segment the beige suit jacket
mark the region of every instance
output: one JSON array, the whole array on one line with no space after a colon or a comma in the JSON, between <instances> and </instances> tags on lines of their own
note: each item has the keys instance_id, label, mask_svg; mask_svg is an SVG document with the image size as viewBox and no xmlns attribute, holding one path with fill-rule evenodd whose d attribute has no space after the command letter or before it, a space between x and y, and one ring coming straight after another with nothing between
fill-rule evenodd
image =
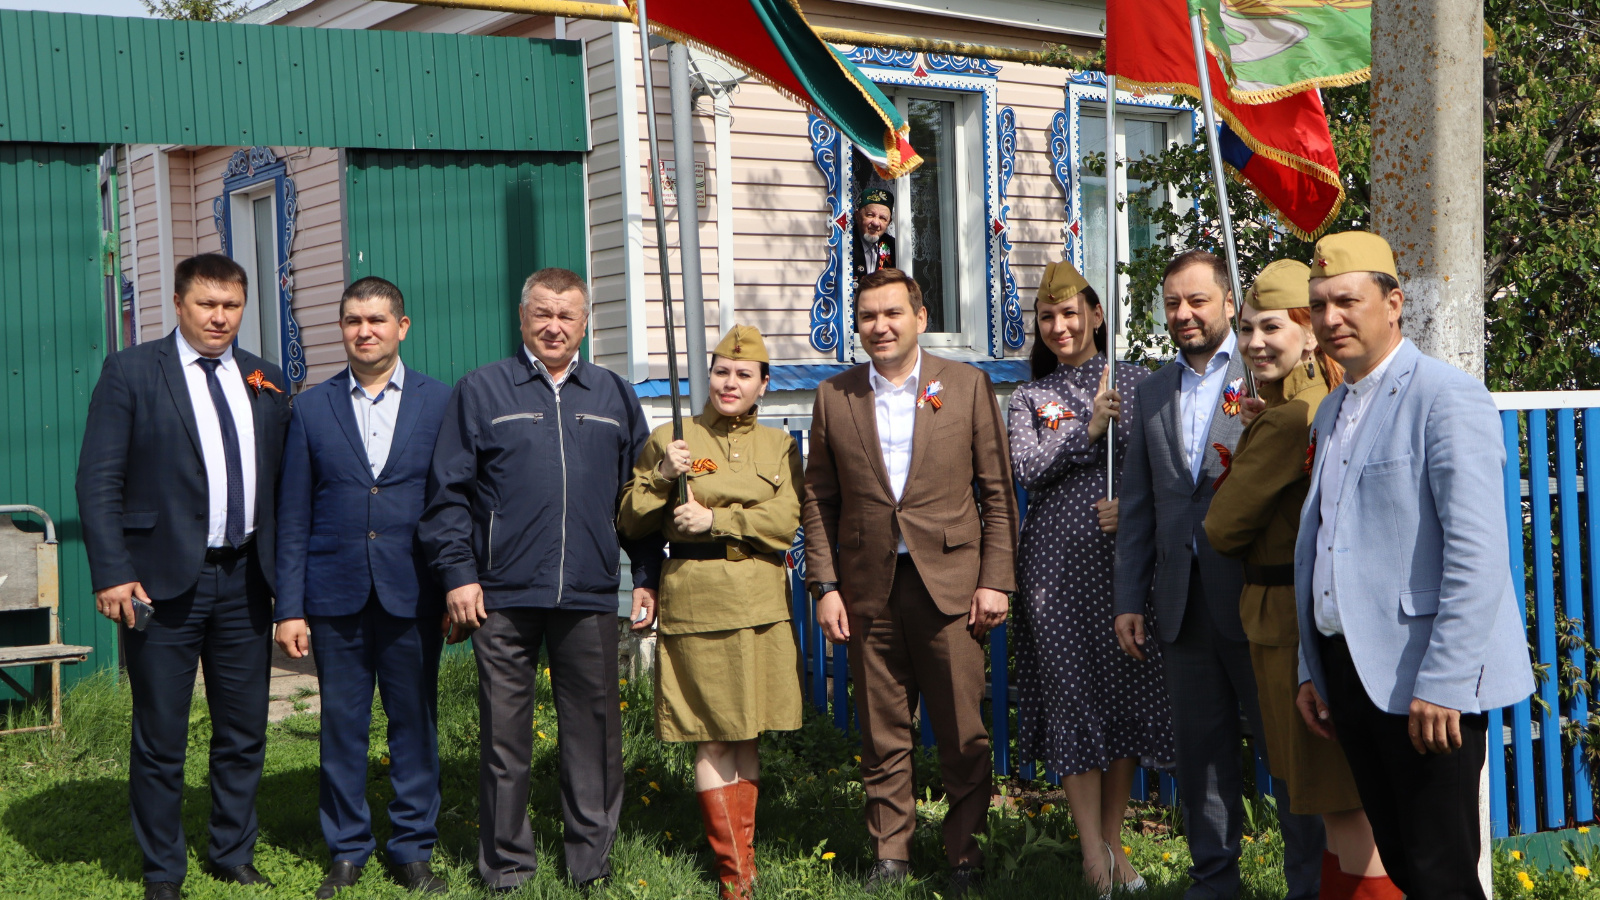
<instances>
[{"instance_id":1,"label":"beige suit jacket","mask_svg":"<svg viewBox=\"0 0 1600 900\"><path fill-rule=\"evenodd\" d=\"M939 409L925 402L916 410L909 474L899 502L893 497L879 440L868 364L859 365L818 385L814 408L803 511L808 583L837 582L850 615L875 618L886 606L895 570L898 544L902 537L930 594L940 609L949 615L966 614L978 586L1009 593L1015 589L1013 554L1018 524L1009 453L1002 416L988 376L975 367L942 359L922 351L920 395L935 380L941 384Z\"/></svg>"}]
</instances>

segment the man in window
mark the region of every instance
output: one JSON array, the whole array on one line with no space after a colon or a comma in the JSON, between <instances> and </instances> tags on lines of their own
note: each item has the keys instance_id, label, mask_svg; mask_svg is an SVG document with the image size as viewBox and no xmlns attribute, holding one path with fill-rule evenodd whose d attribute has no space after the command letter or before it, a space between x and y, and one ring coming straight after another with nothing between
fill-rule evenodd
<instances>
[{"instance_id":1,"label":"man in window","mask_svg":"<svg viewBox=\"0 0 1600 900\"><path fill-rule=\"evenodd\" d=\"M892 221L894 198L892 193L882 188L870 188L862 193L858 201L852 243L853 277L856 282L881 268L890 269L897 267L895 240L887 231Z\"/></svg>"},{"instance_id":2,"label":"man in window","mask_svg":"<svg viewBox=\"0 0 1600 900\"><path fill-rule=\"evenodd\" d=\"M279 489L276 640L292 659L314 654L322 700L319 815L333 865L314 897L324 900L355 884L376 847L366 798L372 702L376 685L388 718L387 737L393 789L387 856L401 882L412 891L444 894L447 885L430 868L440 797L436 720L437 673L441 649L442 594L416 545L416 523L421 514L432 453L451 388L402 363L399 349L411 326L398 286L370 275L351 284L340 300L340 323L348 369L300 395L293 408Z\"/></svg>"},{"instance_id":3,"label":"man in window","mask_svg":"<svg viewBox=\"0 0 1600 900\"><path fill-rule=\"evenodd\" d=\"M584 887L610 875L609 856L622 806L622 743L617 652L620 548L616 520L622 490L651 431L632 385L610 371L577 358L589 321L590 293L585 281L569 270L549 267L530 275L523 288L520 311L522 345L512 357L478 368L457 382L433 454L430 497L417 533L443 586L454 640L471 633L479 675L480 773L478 873L493 892L512 892L536 873L537 852L528 809L534 706L541 643L546 648L559 730L559 777L566 864L574 882ZM627 544L639 630L653 619L662 542L660 536Z\"/></svg>"}]
</instances>

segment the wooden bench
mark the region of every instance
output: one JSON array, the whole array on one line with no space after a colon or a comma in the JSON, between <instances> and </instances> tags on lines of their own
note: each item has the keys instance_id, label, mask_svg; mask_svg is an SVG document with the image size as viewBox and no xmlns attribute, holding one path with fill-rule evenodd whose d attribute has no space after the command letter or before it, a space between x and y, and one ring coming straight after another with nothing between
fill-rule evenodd
<instances>
[{"instance_id":1,"label":"wooden bench","mask_svg":"<svg viewBox=\"0 0 1600 900\"><path fill-rule=\"evenodd\" d=\"M61 644L58 611L59 598L58 547L53 522L41 508L24 505L0 505L0 615L11 617L45 610L48 617L47 643L0 648L0 679L23 697L35 702L44 700L45 689L40 687L40 678L47 675L51 717L50 725L0 730L0 735L59 729L61 722L60 697L60 665L85 661L93 647ZM18 512L36 516L44 522L44 533L26 532L16 526L11 517ZM28 690L5 669L25 666L35 667L34 689Z\"/></svg>"}]
</instances>

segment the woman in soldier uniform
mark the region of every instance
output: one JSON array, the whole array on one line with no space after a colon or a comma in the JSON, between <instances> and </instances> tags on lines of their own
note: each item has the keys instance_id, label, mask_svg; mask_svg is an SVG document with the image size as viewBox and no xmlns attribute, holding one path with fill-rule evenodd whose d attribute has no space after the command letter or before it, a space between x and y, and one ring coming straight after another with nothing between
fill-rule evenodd
<instances>
[{"instance_id":1,"label":"woman in soldier uniform","mask_svg":"<svg viewBox=\"0 0 1600 900\"><path fill-rule=\"evenodd\" d=\"M1310 428L1320 402L1342 379L1342 369L1319 350L1309 324L1309 266L1284 259L1266 267L1246 295L1241 315L1239 344L1257 385L1259 400L1242 400L1247 427L1218 486L1204 525L1210 544L1221 554L1244 558L1245 584L1240 602L1241 619L1250 644L1270 771L1288 784L1291 812L1323 815L1327 838L1321 886L1323 898L1400 898L1385 874L1349 768L1339 744L1311 734L1297 710L1299 634L1293 560L1301 508L1309 487L1309 455L1315 450Z\"/></svg>"},{"instance_id":2,"label":"woman in soldier uniform","mask_svg":"<svg viewBox=\"0 0 1600 900\"><path fill-rule=\"evenodd\" d=\"M656 732L663 742L697 742L696 785L708 838L717 857L723 900L746 897L755 876L753 841L759 778L757 739L762 732L798 729L802 719L802 701L797 677L798 649L791 625L785 555L800 525L802 462L795 440L784 431L756 424L756 405L768 387L769 357L758 329L742 325L733 327L712 353L708 403L702 414L684 423L684 439L673 441L669 424L656 429L634 468L618 517L622 531L637 538L660 531L671 542L660 580L659 637L655 693ZM676 483L687 475L687 495L679 496Z\"/></svg>"}]
</instances>

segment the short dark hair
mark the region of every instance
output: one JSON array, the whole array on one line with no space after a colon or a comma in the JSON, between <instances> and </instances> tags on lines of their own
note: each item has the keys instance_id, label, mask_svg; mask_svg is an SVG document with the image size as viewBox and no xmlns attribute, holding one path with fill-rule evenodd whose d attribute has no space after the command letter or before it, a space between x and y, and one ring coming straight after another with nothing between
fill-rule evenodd
<instances>
[{"instance_id":1,"label":"short dark hair","mask_svg":"<svg viewBox=\"0 0 1600 900\"><path fill-rule=\"evenodd\" d=\"M338 313L341 322L345 314L347 301L375 299L388 300L393 317L397 321L405 316L404 299L400 289L393 283L383 278L375 276L368 276L357 280L347 287L340 298Z\"/></svg>"},{"instance_id":2,"label":"short dark hair","mask_svg":"<svg viewBox=\"0 0 1600 900\"><path fill-rule=\"evenodd\" d=\"M1164 271L1161 279L1163 286L1168 279L1177 273L1191 266L1201 265L1208 266L1211 270L1214 281L1226 293L1231 290L1231 280L1226 261L1216 254L1202 249L1192 249L1180 253L1169 262Z\"/></svg>"},{"instance_id":3,"label":"short dark hair","mask_svg":"<svg viewBox=\"0 0 1600 900\"><path fill-rule=\"evenodd\" d=\"M1379 287L1381 292L1386 296L1390 292L1399 289L1399 284L1397 279L1385 272L1373 271L1369 271L1368 273L1374 283Z\"/></svg>"},{"instance_id":4,"label":"short dark hair","mask_svg":"<svg viewBox=\"0 0 1600 900\"><path fill-rule=\"evenodd\" d=\"M902 271L894 268L881 267L860 279L855 293L858 299L868 291L895 284L904 285L909 295L913 313L922 310L924 305L922 290L914 279Z\"/></svg>"},{"instance_id":5,"label":"short dark hair","mask_svg":"<svg viewBox=\"0 0 1600 900\"><path fill-rule=\"evenodd\" d=\"M195 281L203 281L221 285L239 284L248 298L248 276L245 269L228 256L216 253L207 253L191 257L178 264L174 271L174 287L177 297L184 298Z\"/></svg>"},{"instance_id":6,"label":"short dark hair","mask_svg":"<svg viewBox=\"0 0 1600 900\"><path fill-rule=\"evenodd\" d=\"M532 290L535 286L542 286L556 294L563 294L573 290L579 290L584 301L586 316L591 312L591 301L589 285L580 275L568 269L557 267L546 267L535 272L527 278L523 286L520 298L520 305L526 306Z\"/></svg>"}]
</instances>

